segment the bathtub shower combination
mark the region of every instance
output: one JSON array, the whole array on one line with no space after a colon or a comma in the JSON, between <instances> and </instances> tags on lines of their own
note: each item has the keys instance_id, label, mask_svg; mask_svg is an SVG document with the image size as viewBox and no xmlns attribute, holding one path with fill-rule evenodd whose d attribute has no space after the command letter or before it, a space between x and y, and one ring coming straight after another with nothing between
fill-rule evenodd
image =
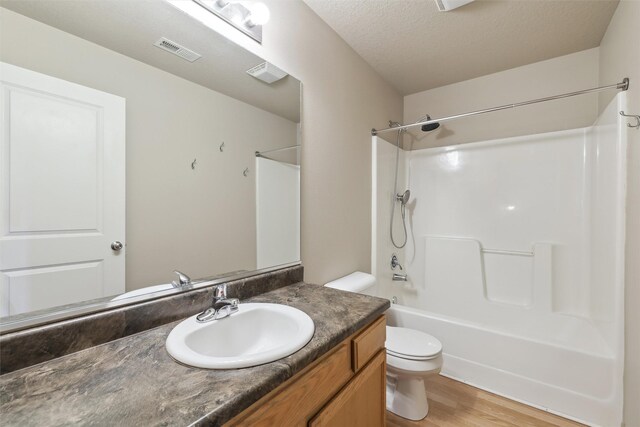
<instances>
[{"instance_id":1,"label":"bathtub shower combination","mask_svg":"<svg viewBox=\"0 0 640 427\"><path fill-rule=\"evenodd\" d=\"M624 212L627 122L617 113L624 109L625 93L618 94L591 127L436 148L400 152L398 187L400 192L410 188L411 197L406 203L408 239L405 248L394 247L388 237L396 162L396 146L373 136L373 214L372 264L377 281L375 293L395 302L390 312L390 324L420 330L437 337L442 343L444 359L442 374L564 416L595 425L620 425L622 412ZM396 254L408 281L392 281L391 255ZM396 215L393 228L402 236L402 224Z\"/></svg>"}]
</instances>

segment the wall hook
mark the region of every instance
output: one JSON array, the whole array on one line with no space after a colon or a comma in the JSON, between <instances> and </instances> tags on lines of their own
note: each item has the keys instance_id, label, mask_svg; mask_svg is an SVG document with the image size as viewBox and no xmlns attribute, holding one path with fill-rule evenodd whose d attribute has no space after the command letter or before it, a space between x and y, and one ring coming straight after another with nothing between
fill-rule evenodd
<instances>
[{"instance_id":1,"label":"wall hook","mask_svg":"<svg viewBox=\"0 0 640 427\"><path fill-rule=\"evenodd\" d=\"M249 169L248 167L243 171L243 175L246 177L247 177L249 173Z\"/></svg>"},{"instance_id":2,"label":"wall hook","mask_svg":"<svg viewBox=\"0 0 640 427\"><path fill-rule=\"evenodd\" d=\"M195 157L193 161L191 164L191 169L194 170L195 170L195 166L197 162L197 160Z\"/></svg>"},{"instance_id":3,"label":"wall hook","mask_svg":"<svg viewBox=\"0 0 640 427\"><path fill-rule=\"evenodd\" d=\"M225 144L223 141L222 143L219 147L220 152L223 152L224 150Z\"/></svg>"},{"instance_id":4,"label":"wall hook","mask_svg":"<svg viewBox=\"0 0 640 427\"><path fill-rule=\"evenodd\" d=\"M635 126L627 122L627 126L631 128L640 129L640 115L633 115L625 114L625 112L624 111L620 111L620 115L624 117L635 118L636 122Z\"/></svg>"}]
</instances>

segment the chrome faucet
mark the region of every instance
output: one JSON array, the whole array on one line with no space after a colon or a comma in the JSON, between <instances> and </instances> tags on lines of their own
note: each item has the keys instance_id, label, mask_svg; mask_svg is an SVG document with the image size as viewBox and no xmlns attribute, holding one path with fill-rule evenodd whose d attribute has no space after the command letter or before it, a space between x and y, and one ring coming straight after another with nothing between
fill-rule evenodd
<instances>
[{"instance_id":1,"label":"chrome faucet","mask_svg":"<svg viewBox=\"0 0 640 427\"><path fill-rule=\"evenodd\" d=\"M196 320L199 322L207 322L224 318L239 310L239 300L236 298L227 298L227 284L219 284L214 289L214 294L212 306L196 316Z\"/></svg>"},{"instance_id":2,"label":"chrome faucet","mask_svg":"<svg viewBox=\"0 0 640 427\"><path fill-rule=\"evenodd\" d=\"M185 274L179 271L175 270L174 273L178 275L178 281L172 281L172 284L174 288L181 288L190 286L192 283L191 278Z\"/></svg>"},{"instance_id":3,"label":"chrome faucet","mask_svg":"<svg viewBox=\"0 0 640 427\"><path fill-rule=\"evenodd\" d=\"M407 276L406 274L402 274L394 273L392 279L394 281L408 281Z\"/></svg>"}]
</instances>

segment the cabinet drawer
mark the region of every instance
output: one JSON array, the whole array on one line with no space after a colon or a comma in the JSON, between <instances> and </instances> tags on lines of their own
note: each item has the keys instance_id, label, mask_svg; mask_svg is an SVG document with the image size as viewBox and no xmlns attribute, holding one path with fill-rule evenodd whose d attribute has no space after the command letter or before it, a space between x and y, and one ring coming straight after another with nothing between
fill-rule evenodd
<instances>
[{"instance_id":1,"label":"cabinet drawer","mask_svg":"<svg viewBox=\"0 0 640 427\"><path fill-rule=\"evenodd\" d=\"M360 369L380 350L384 348L386 337L386 316L382 315L363 331L354 338L352 342L352 354L353 360L352 364L354 372L356 372Z\"/></svg>"},{"instance_id":2,"label":"cabinet drawer","mask_svg":"<svg viewBox=\"0 0 640 427\"><path fill-rule=\"evenodd\" d=\"M306 426L311 415L315 413L341 389L353 375L351 367L351 351L349 342L345 341L338 346L334 352L323 358L314 366L310 369L302 372L284 387L278 388L226 425L230 426Z\"/></svg>"}]
</instances>

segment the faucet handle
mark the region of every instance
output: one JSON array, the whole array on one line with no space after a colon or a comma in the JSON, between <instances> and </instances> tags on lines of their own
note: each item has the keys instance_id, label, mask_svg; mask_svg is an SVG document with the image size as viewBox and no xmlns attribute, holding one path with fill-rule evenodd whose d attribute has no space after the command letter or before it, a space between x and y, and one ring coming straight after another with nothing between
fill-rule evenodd
<instances>
[{"instance_id":1,"label":"faucet handle","mask_svg":"<svg viewBox=\"0 0 640 427\"><path fill-rule=\"evenodd\" d=\"M224 283L223 284L217 285L214 290L214 300L225 299L227 298L227 285L228 284Z\"/></svg>"},{"instance_id":2,"label":"faucet handle","mask_svg":"<svg viewBox=\"0 0 640 427\"><path fill-rule=\"evenodd\" d=\"M178 275L178 281L172 281L172 285L175 287L181 287L186 286L191 284L191 278L185 274L179 271L175 270L174 269L174 273Z\"/></svg>"},{"instance_id":3,"label":"faucet handle","mask_svg":"<svg viewBox=\"0 0 640 427\"><path fill-rule=\"evenodd\" d=\"M399 260L396 254L392 254L391 262L390 263L392 270L395 270L396 267L399 267L401 271L403 268L399 261Z\"/></svg>"}]
</instances>

